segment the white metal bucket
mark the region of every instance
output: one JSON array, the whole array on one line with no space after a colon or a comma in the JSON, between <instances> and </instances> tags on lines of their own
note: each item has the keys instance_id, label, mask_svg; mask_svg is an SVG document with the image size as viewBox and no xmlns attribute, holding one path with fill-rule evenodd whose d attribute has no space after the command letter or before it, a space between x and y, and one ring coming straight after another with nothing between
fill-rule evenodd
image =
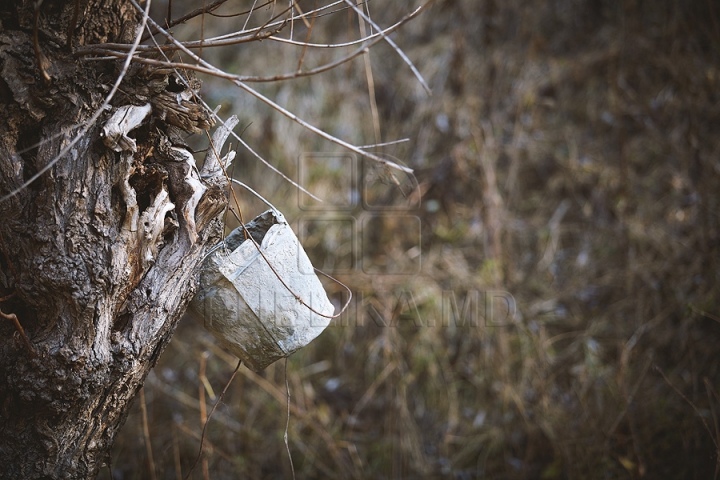
<instances>
[{"instance_id":1,"label":"white metal bucket","mask_svg":"<svg viewBox=\"0 0 720 480\"><path fill-rule=\"evenodd\" d=\"M313 269L312 265L296 236L280 212L269 209L245 226L262 250L262 256L253 240L245 239L245 233L242 227L235 230L225 239L225 244L210 254L203 264L199 290L190 307L203 321L205 327L227 348L236 355L252 370L259 371L280 358L286 357L306 345L320 334L330 322L334 309ZM315 314L302 301L324 316Z\"/></svg>"}]
</instances>

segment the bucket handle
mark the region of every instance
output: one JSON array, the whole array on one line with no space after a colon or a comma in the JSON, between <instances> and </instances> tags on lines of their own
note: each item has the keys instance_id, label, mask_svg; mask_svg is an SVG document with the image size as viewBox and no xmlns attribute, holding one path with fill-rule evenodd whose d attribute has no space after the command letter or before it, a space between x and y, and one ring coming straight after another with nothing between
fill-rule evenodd
<instances>
[{"instance_id":1,"label":"bucket handle","mask_svg":"<svg viewBox=\"0 0 720 480\"><path fill-rule=\"evenodd\" d=\"M326 273L314 267L313 268L315 272L319 273L333 281L342 287L347 291L349 296L347 301L337 314L331 315L324 314L314 309L307 303L296 293L290 288L273 266L262 250L260 246L250 233L242 220L236 216L236 218L245 232L247 239L251 240L254 245L264 260L281 283L298 301L312 312L322 317L330 319L337 318L344 313L349 306L353 297L352 292L348 286ZM233 178L232 179L233 182L243 187L271 208L277 214L284 218L281 212L271 203L247 185ZM209 255L224 244L224 241L212 248L208 254Z\"/></svg>"}]
</instances>

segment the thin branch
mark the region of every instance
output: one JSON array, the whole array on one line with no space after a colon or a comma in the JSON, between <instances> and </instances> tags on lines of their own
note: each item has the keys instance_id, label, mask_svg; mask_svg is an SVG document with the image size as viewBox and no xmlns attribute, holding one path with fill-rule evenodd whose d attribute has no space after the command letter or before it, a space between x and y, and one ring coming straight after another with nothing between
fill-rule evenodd
<instances>
[{"instance_id":1,"label":"thin branch","mask_svg":"<svg viewBox=\"0 0 720 480\"><path fill-rule=\"evenodd\" d=\"M23 341L26 347L32 356L37 356L24 330L17 317L15 313L6 314L0 310L0 317L9 320L13 322Z\"/></svg>"},{"instance_id":2,"label":"thin branch","mask_svg":"<svg viewBox=\"0 0 720 480\"><path fill-rule=\"evenodd\" d=\"M290 0L290 8L291 6L290 15L290 36L291 40L293 38L294 30L294 17L295 19L294 13L292 9L293 2L294 1Z\"/></svg>"},{"instance_id":3,"label":"thin branch","mask_svg":"<svg viewBox=\"0 0 720 480\"><path fill-rule=\"evenodd\" d=\"M412 169L397 164L384 159L379 156L363 150L351 144L331 135L301 119L291 112L284 108L250 87L241 81L233 79L230 81L242 89L284 115L307 129L328 140L339 145L388 167L403 171L408 173L412 173ZM180 44L171 34L161 27L153 20L149 18L148 21L164 35L168 40L177 45L194 60L220 77L227 77L227 73L215 67L209 63L201 59L191 51ZM432 0L417 9L414 13L418 13L428 7L432 1ZM140 8L135 0L130 0L137 10Z\"/></svg>"},{"instance_id":4,"label":"thin branch","mask_svg":"<svg viewBox=\"0 0 720 480\"><path fill-rule=\"evenodd\" d=\"M271 23L248 30L246 28L250 18L255 9L274 3L275 0L271 0L256 7L257 0L255 0L251 9L237 14L223 16L211 12L228 0L221 0L202 8L198 9L176 20L170 22L166 27L168 29L178 24L183 23L201 14L206 13L219 17L231 17L249 14L242 29L238 31L205 40L206 44L228 39L238 36L245 36L252 33L256 35L265 28L280 26L287 22L284 20ZM305 20L309 16L326 10L343 2L343 0L338 0L332 3L307 12L295 17ZM143 38L144 41L160 33L153 26ZM348 9L346 6L342 8L328 12L321 15L314 15L318 18ZM97 47L99 45L89 45L87 48ZM153 28L157 31L152 33Z\"/></svg>"},{"instance_id":5,"label":"thin branch","mask_svg":"<svg viewBox=\"0 0 720 480\"><path fill-rule=\"evenodd\" d=\"M404 139L399 139L397 140L380 143L373 144L360 146L358 147L364 149L381 147L385 146L389 146L398 144L403 143L410 141L410 139L408 138L402 138Z\"/></svg>"},{"instance_id":6,"label":"thin branch","mask_svg":"<svg viewBox=\"0 0 720 480\"><path fill-rule=\"evenodd\" d=\"M17 293L15 290L14 292L2 297L0 297L0 303L7 301L15 297Z\"/></svg>"},{"instance_id":7,"label":"thin branch","mask_svg":"<svg viewBox=\"0 0 720 480\"><path fill-rule=\"evenodd\" d=\"M72 51L72 41L73 37L76 27L79 14L79 8L80 0L76 0L74 5L73 14L70 22L68 28L67 34L66 47L68 51Z\"/></svg>"},{"instance_id":8,"label":"thin branch","mask_svg":"<svg viewBox=\"0 0 720 480\"><path fill-rule=\"evenodd\" d=\"M201 23L200 36L201 36L199 49L198 56L202 58L202 50L205 42L203 41L205 40L204 36L205 18L205 17L204 13L201 17ZM204 0L203 12L204 11L205 11L206 0Z\"/></svg>"},{"instance_id":9,"label":"thin branch","mask_svg":"<svg viewBox=\"0 0 720 480\"><path fill-rule=\"evenodd\" d=\"M234 32L209 39L207 40L221 40L227 38L231 38L238 35L245 35L249 33L261 31L266 28L279 26L287 22L287 20L282 20L277 22L267 23L259 27L257 27L247 30L244 29L240 31ZM317 9L306 12L304 15L295 17L296 18L303 18L315 14L339 4L343 3L343 0L337 0L337 1Z\"/></svg>"},{"instance_id":10,"label":"thin branch","mask_svg":"<svg viewBox=\"0 0 720 480\"><path fill-rule=\"evenodd\" d=\"M384 34L382 29L349 0L344 0L359 16L375 28L382 36L386 41L396 52L410 68L411 70L423 87L428 95L432 94L431 90L420 73L419 72L414 65L401 49L385 34ZM429 6L434 0L429 0L422 8Z\"/></svg>"},{"instance_id":11,"label":"thin branch","mask_svg":"<svg viewBox=\"0 0 720 480\"><path fill-rule=\"evenodd\" d=\"M690 305L691 310L695 313L713 320L719 323L720 323L720 317L711 313L699 309L693 305Z\"/></svg>"},{"instance_id":12,"label":"thin branch","mask_svg":"<svg viewBox=\"0 0 720 480\"><path fill-rule=\"evenodd\" d=\"M172 27L185 22L204 13L208 13L218 8L223 4L227 2L227 0L218 0L213 3L202 8L197 9L181 17L174 21L168 18L167 28L172 28ZM147 40L151 35L155 35L158 33L157 31L153 33L151 31L142 38L143 41ZM169 6L169 11L168 15L172 14L171 13L171 6Z\"/></svg>"},{"instance_id":13,"label":"thin branch","mask_svg":"<svg viewBox=\"0 0 720 480\"><path fill-rule=\"evenodd\" d=\"M269 19L262 25L258 28L258 32L270 27L274 20L282 17L288 13L288 12L292 12L292 8L293 2L291 1L290 7L284 9L276 15L274 15L275 3L273 1L272 7L272 11ZM288 24L288 20L289 19L285 18L279 22L282 26L281 28Z\"/></svg>"},{"instance_id":14,"label":"thin branch","mask_svg":"<svg viewBox=\"0 0 720 480\"><path fill-rule=\"evenodd\" d=\"M376 143L380 143L381 139L380 122L376 98L374 79L370 56L370 51L368 48L363 55L363 60L365 68L367 85L368 85L368 93L370 104L371 114L373 122L374 134ZM364 21L362 17L358 17L360 35L365 36L366 29ZM369 8L368 10L368 17L369 15Z\"/></svg>"},{"instance_id":15,"label":"thin branch","mask_svg":"<svg viewBox=\"0 0 720 480\"><path fill-rule=\"evenodd\" d=\"M220 47L252 42L262 40L278 33L280 29L228 39L181 42L186 48L199 49L210 47ZM74 52L76 56L83 55L104 54L110 51L121 52L130 48L130 45L117 43L107 43L103 44L89 45L80 47ZM145 45L141 45L135 50L140 53L155 53L159 50L174 52L179 49L176 45L163 45L159 46Z\"/></svg>"},{"instance_id":16,"label":"thin branch","mask_svg":"<svg viewBox=\"0 0 720 480\"><path fill-rule=\"evenodd\" d=\"M140 399L144 439L146 447L146 454L148 458L148 468L150 471L151 480L156 480L156 471L150 437L146 402L144 386L140 391Z\"/></svg>"},{"instance_id":17,"label":"thin branch","mask_svg":"<svg viewBox=\"0 0 720 480\"><path fill-rule=\"evenodd\" d=\"M317 18L320 18L344 11L348 11L351 10L347 7L343 7L335 10L318 15L313 15ZM331 7L338 3L342 3L342 0L324 7L320 7L317 11ZM307 12L309 13L305 13L301 16L304 21L307 16L314 13L311 11ZM365 5L370 1L368 0L364 1L359 1L357 5Z\"/></svg>"},{"instance_id":18,"label":"thin branch","mask_svg":"<svg viewBox=\"0 0 720 480\"><path fill-rule=\"evenodd\" d=\"M367 157L385 166L406 172L411 174L413 170L382 158L379 156L363 150L351 144L331 135L324 131L312 125L298 117L294 114L271 100L250 87L239 81L232 81L239 87L273 108L287 117L309 130L326 139L360 155Z\"/></svg>"},{"instance_id":19,"label":"thin branch","mask_svg":"<svg viewBox=\"0 0 720 480\"><path fill-rule=\"evenodd\" d=\"M231 376L210 412L204 424L201 438L200 443L200 448L195 462L185 478L185 480L189 478L200 459L202 455L207 428L210 419L215 411L217 407L222 401L229 387L236 375L242 363L239 359L237 365Z\"/></svg>"},{"instance_id":20,"label":"thin branch","mask_svg":"<svg viewBox=\"0 0 720 480\"><path fill-rule=\"evenodd\" d=\"M283 81L320 74L333 69L363 54L370 48L384 39L377 34L374 39L351 53L334 61L309 70L263 77L259 76L233 75L208 64L210 68L204 67L197 64L192 64L173 62L166 57L165 61L152 58L134 57L135 62L164 67L171 67L194 70L203 73L232 81L259 83ZM393 26L386 30L388 33L398 28L419 14L422 7L407 15ZM92 53L103 53L111 56L102 59L115 58L124 58L126 53L112 50L103 50L96 47ZM178 41L175 45L159 47L163 50L173 50L182 49L181 45L186 48L198 48L198 43L193 41L193 47L188 47ZM243 41L253 41L254 39L247 40L248 37L243 37Z\"/></svg>"},{"instance_id":21,"label":"thin branch","mask_svg":"<svg viewBox=\"0 0 720 480\"><path fill-rule=\"evenodd\" d=\"M395 30L409 19L404 17L401 21L387 28L380 33L375 33L350 42L334 44L322 44L306 42L301 42L274 36L269 36L268 39L275 41L303 47L314 48L342 48L357 45L381 36L383 34L389 34Z\"/></svg>"},{"instance_id":22,"label":"thin branch","mask_svg":"<svg viewBox=\"0 0 720 480\"><path fill-rule=\"evenodd\" d=\"M251 154L265 165L288 182L312 198L322 203L324 201L313 194L306 189L304 187L293 180L257 153L254 149L237 134L231 131L231 135Z\"/></svg>"},{"instance_id":23,"label":"thin branch","mask_svg":"<svg viewBox=\"0 0 720 480\"><path fill-rule=\"evenodd\" d=\"M370 48L384 39L377 35L373 40L362 46L351 53L334 61L306 71L296 71L289 73L263 77L259 76L233 75L208 64L210 68L205 67L195 64L173 62L166 57L166 61L135 56L134 61L146 64L164 67L189 69L232 81L259 83L283 81L320 74L333 69L363 54ZM96 47L92 53L102 53L110 56L102 59L123 58L127 55L123 51L103 50ZM396 29L419 14L420 8L406 16L399 22L389 29L389 31ZM182 49L180 42L173 46L162 46L162 50L173 50ZM194 45L187 48L195 48L200 45Z\"/></svg>"},{"instance_id":24,"label":"thin branch","mask_svg":"<svg viewBox=\"0 0 720 480\"><path fill-rule=\"evenodd\" d=\"M306 36L306 44L310 40L317 16L313 16L311 22L308 26L308 30ZM302 50L301 56L299 60L298 65L297 72L301 71L307 49L308 48L304 46ZM315 0L315 1L317 5L317 0ZM305 20L305 21L307 25L307 21Z\"/></svg>"},{"instance_id":25,"label":"thin branch","mask_svg":"<svg viewBox=\"0 0 720 480\"><path fill-rule=\"evenodd\" d=\"M704 417L695 404L673 384L670 381L663 371L659 366L655 365L654 368L663 378L668 385L684 400L690 405L700 419L714 444L716 450L720 451L720 447L718 443L718 439L716 439L708 425Z\"/></svg>"},{"instance_id":26,"label":"thin branch","mask_svg":"<svg viewBox=\"0 0 720 480\"><path fill-rule=\"evenodd\" d=\"M245 21L242 31L246 31L244 30L246 29L253 12L254 12L257 1L258 0L254 0L253 4ZM263 5L261 5L261 7L268 4L267 3ZM275 0L271 0L273 1Z\"/></svg>"},{"instance_id":27,"label":"thin branch","mask_svg":"<svg viewBox=\"0 0 720 480\"><path fill-rule=\"evenodd\" d=\"M231 129L230 134L254 156L270 169L279 175L285 180L297 188L317 201L322 202L322 199L319 198L311 193L299 184L291 179L256 152L242 138ZM218 123L224 126L226 125L225 121L220 118L201 97L196 97L208 111L212 112L212 116L218 121ZM179 75L177 71L176 67L173 63L171 67L175 72L177 77L189 87L183 76ZM162 50L160 53L169 61L169 60ZM153 36L152 40L157 46L157 43Z\"/></svg>"},{"instance_id":28,"label":"thin branch","mask_svg":"<svg viewBox=\"0 0 720 480\"><path fill-rule=\"evenodd\" d=\"M306 17L299 4L299 0L295 2L294 2L293 6L295 10L299 13L299 16L296 18L300 18L304 23L307 28L310 29L312 28ZM317 18L317 16L313 14L313 19ZM315 7L317 4L317 0L315 0Z\"/></svg>"},{"instance_id":29,"label":"thin branch","mask_svg":"<svg viewBox=\"0 0 720 480\"><path fill-rule=\"evenodd\" d=\"M293 462L288 441L288 434L290 418L290 392L287 372L288 366L288 360L285 356L284 368L285 372L286 400L287 402L286 418L286 422L284 436L284 441L291 469L292 479L295 480L296 476Z\"/></svg>"},{"instance_id":30,"label":"thin branch","mask_svg":"<svg viewBox=\"0 0 720 480\"><path fill-rule=\"evenodd\" d=\"M208 12L211 16L219 18L232 18L242 16L247 14L249 19L252 14L255 8L257 1L258 0L254 0L253 5L250 10L246 10L238 13L230 14L221 14L210 12ZM269 0L264 3L256 8L261 8L270 4L276 0Z\"/></svg>"},{"instance_id":31,"label":"thin branch","mask_svg":"<svg viewBox=\"0 0 720 480\"><path fill-rule=\"evenodd\" d=\"M44 67L47 61L39 45L39 37L38 33L39 25L40 8L44 0L36 0L34 7L33 39L34 51L38 68L40 71L46 84L50 84L51 78Z\"/></svg>"},{"instance_id":32,"label":"thin branch","mask_svg":"<svg viewBox=\"0 0 720 480\"><path fill-rule=\"evenodd\" d=\"M296 41L276 36L280 29L260 33L246 34L239 36L233 35L229 37L225 36L206 39L202 42L196 41L178 42L189 49L228 46L266 39L302 47L326 49L341 48L357 45L380 37L384 34L390 34L418 14L414 12L404 17L400 21L378 33L374 33L365 37L349 42L334 44L322 44ZM132 45L116 43L105 43L77 47L74 54L78 56L83 55L106 54L110 51L122 52L129 49ZM139 45L135 51L142 53L155 53L159 49L166 51L175 51L180 48L175 45L161 45L157 46L147 45Z\"/></svg>"},{"instance_id":33,"label":"thin branch","mask_svg":"<svg viewBox=\"0 0 720 480\"><path fill-rule=\"evenodd\" d=\"M279 31L288 22L284 20L267 24L247 30L247 25L251 15L256 7L257 0L255 0L251 9L236 15L249 14L243 27L241 30L215 37L205 39L203 46L215 46L232 45L238 43L243 43L257 39L263 29L271 27L280 27L275 31ZM319 15L317 13L339 4L344 0L339 0L327 5L315 9L294 17L302 19L306 22L306 17L312 15L316 18L320 18L347 9L346 7ZM128 48L128 44L96 44L79 48L78 52L86 52L91 51L98 47L109 47L118 50ZM196 41L192 42L180 42L190 48L198 48L199 42ZM147 46L140 46L139 51L147 51ZM260 8L274 2L269 1L257 7ZM177 49L164 44L163 49ZM202 13L201 8L194 12L198 15ZM239 36L242 40L237 41L231 40ZM148 33L142 40L148 39L151 35ZM171 26L177 24L177 21L171 23ZM208 11L213 5L207 7ZM160 32L154 32L153 36ZM221 15L214 14L216 17Z\"/></svg>"}]
</instances>

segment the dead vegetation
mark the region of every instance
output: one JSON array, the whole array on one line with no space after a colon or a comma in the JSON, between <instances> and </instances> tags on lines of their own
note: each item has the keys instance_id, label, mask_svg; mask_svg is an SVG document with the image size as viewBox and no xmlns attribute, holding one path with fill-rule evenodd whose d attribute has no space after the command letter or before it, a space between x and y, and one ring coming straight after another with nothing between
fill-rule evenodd
<instances>
[{"instance_id":1,"label":"dead vegetation","mask_svg":"<svg viewBox=\"0 0 720 480\"><path fill-rule=\"evenodd\" d=\"M360 145L409 137L412 141L374 150L395 156L415 170L423 200L410 214L421 218L421 271L414 276L366 275L360 266L339 278L364 295L357 309L288 361L287 377L291 391L289 442L298 478L712 478L718 475L720 376L716 347L720 333L718 300L720 105L719 89L720 8L712 2L563 0L552 2L444 0L399 30L395 37L434 91L430 99L390 47L380 44L371 52L372 75L361 58L315 78L259 86L259 90L324 130ZM194 460L207 408L237 363L190 320L183 324L145 386L149 427L145 436L139 404L131 415L116 445L112 466L118 478L146 478L148 451L159 478L183 478ZM208 427L205 472L198 468L194 478L292 478L282 438L285 426L285 373L278 363L259 376L243 367ZM292 172L301 152L335 150L250 99L231 94L220 84L206 79L203 96L239 116L245 139L283 171ZM309 64L328 60L323 53L266 41L222 58L229 73L270 75L296 67L301 53ZM510 291L519 308L513 324L443 325L442 316L451 291L459 312L485 308L480 291ZM291 218L302 218L294 188L241 152L234 174L274 201ZM357 39L357 15L338 13L312 22L312 36L301 22L294 24L296 39L306 35L318 43ZM400 219L374 222L374 240L390 256L403 256L408 233ZM308 232L305 242L319 267L338 258L327 228ZM386 26L413 7L412 2L369 2L372 18ZM319 175L302 185L320 196L329 187ZM239 190L247 215L261 207ZM368 78L374 92L379 129L373 121ZM371 213L359 207L352 212L362 222ZM378 203L404 200L378 194ZM200 25L189 25L189 35L198 35Z\"/></svg>"}]
</instances>

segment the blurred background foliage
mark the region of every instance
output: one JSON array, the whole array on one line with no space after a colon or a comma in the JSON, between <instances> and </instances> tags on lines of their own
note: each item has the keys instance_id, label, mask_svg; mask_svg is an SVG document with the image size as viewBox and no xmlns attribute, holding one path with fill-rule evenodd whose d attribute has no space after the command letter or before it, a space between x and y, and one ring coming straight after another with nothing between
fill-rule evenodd
<instances>
[{"instance_id":1,"label":"blurred background foliage","mask_svg":"<svg viewBox=\"0 0 720 480\"><path fill-rule=\"evenodd\" d=\"M369 53L320 76L253 86L297 115L336 136L361 146L409 137L410 141L371 150L414 168L415 177L384 170L326 142L221 79L204 78L203 97L225 117L238 114L243 138L271 163L327 202L322 205L303 195L241 148L232 173L273 202L291 219L314 263L351 286L357 301L314 342L287 360L287 377L291 398L288 440L297 478L540 478L717 478L720 404L718 270L720 230L720 6L714 1L644 0L437 0L430 10L403 27L392 37L415 63L433 91L429 97L397 54L383 42ZM114 447L114 478L172 478L184 478L197 455L203 419L237 363L192 319L186 317L148 380ZM283 438L286 420L285 364L280 361L258 376L242 367L208 426L206 453L192 478L292 478ZM202 56L232 73L270 75L322 65L352 49L308 49L267 40L221 49L204 49ZM318 43L342 43L360 37L358 17L345 10L313 20L311 35L301 20L293 22L293 38ZM174 30L182 40L239 30L247 18L204 17ZM373 19L384 27L395 22L420 2L373 0L366 5ZM518 307L511 321L490 319L487 292L511 293ZM245 219L263 212L265 206L238 188ZM249 8L253 2L232 0L216 12L226 14ZM256 11L247 25L261 25L271 14L267 6ZM198 6L198 2L174 2L175 16ZM325 286L339 305L343 291L329 282ZM166 6L157 1L155 19L164 19ZM494 310L498 318L508 317L501 301ZM306 12L315 5L308 0L299 3ZM238 224L228 215L228 231Z\"/></svg>"}]
</instances>

